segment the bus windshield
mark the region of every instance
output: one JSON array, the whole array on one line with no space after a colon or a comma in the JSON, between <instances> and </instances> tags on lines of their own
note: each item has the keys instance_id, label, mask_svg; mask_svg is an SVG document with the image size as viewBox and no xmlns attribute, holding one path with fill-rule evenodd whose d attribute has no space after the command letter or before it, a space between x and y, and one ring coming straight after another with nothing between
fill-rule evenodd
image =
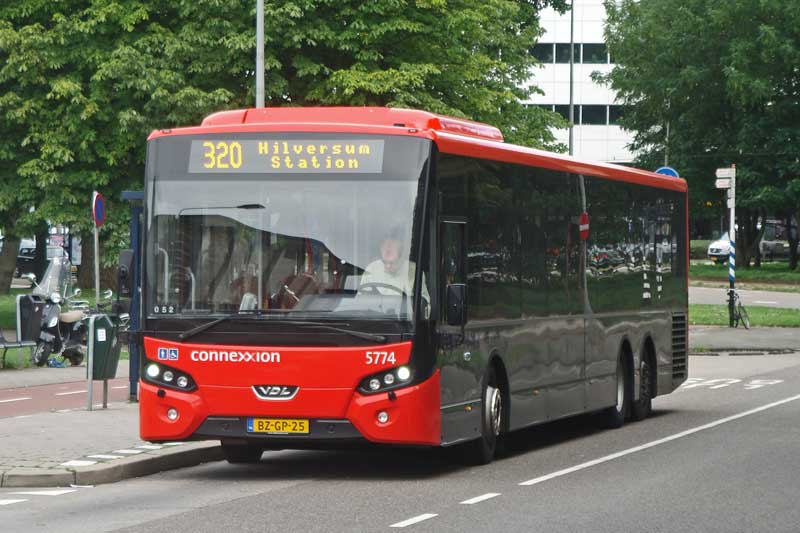
<instances>
[{"instance_id":1,"label":"bus windshield","mask_svg":"<svg viewBox=\"0 0 800 533\"><path fill-rule=\"evenodd\" d=\"M232 134L218 137L177 137L158 140L156 161L148 165L148 204L146 294L147 315L209 316L256 312L269 318L273 314L332 319L351 318L409 320L413 319L418 223L422 208L424 173L430 148L429 141L406 137L346 136L342 134ZM357 151L360 146L363 152L339 166L338 159L326 158L321 152ZM233 156L219 160L220 147ZM417 292L428 302L427 288Z\"/></svg>"}]
</instances>

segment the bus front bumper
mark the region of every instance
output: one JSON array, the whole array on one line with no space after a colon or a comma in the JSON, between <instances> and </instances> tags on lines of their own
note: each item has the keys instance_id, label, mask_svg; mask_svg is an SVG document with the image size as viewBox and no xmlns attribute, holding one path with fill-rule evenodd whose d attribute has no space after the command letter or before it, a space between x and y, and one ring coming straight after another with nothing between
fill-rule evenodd
<instances>
[{"instance_id":1,"label":"bus front bumper","mask_svg":"<svg viewBox=\"0 0 800 533\"><path fill-rule=\"evenodd\" d=\"M250 387L220 387L200 385L198 389L189 393L165 389L140 380L140 434L142 439L155 442L190 440L239 440L284 448L334 445L338 442L364 440L375 443L421 445L440 445L440 378L438 369L430 378L418 384L395 390L392 399L389 393L363 395L356 391L339 389L303 390L308 395L316 395L319 399L317 408L309 408L307 401L302 409L293 410L290 402L269 402L256 399ZM308 434L270 434L248 432L248 421L252 418L308 420ZM347 406L343 413L332 412L328 405L340 403ZM385 413L388 418L386 422L379 422L380 413ZM171 409L178 416L173 421L168 414Z\"/></svg>"}]
</instances>

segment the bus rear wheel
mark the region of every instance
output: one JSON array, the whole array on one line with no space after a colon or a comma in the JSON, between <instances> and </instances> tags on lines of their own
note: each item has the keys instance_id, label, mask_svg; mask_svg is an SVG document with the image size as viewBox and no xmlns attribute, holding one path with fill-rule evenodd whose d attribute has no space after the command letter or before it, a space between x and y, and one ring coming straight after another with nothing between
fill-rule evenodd
<instances>
[{"instance_id":1,"label":"bus rear wheel","mask_svg":"<svg viewBox=\"0 0 800 533\"><path fill-rule=\"evenodd\" d=\"M481 436L477 439L463 445L464 460L470 464L481 465L490 463L496 455L503 425L505 421L503 415L505 409L503 401L503 392L500 387L495 367L493 366L488 369L482 396L481 423Z\"/></svg>"},{"instance_id":2,"label":"bus rear wheel","mask_svg":"<svg viewBox=\"0 0 800 533\"><path fill-rule=\"evenodd\" d=\"M222 451L225 458L230 464L251 464L259 462L263 453L262 447L248 444L228 444L224 442L221 445Z\"/></svg>"},{"instance_id":3,"label":"bus rear wheel","mask_svg":"<svg viewBox=\"0 0 800 533\"><path fill-rule=\"evenodd\" d=\"M630 395L630 374L624 353L622 351L618 359L616 377L616 404L606 409L604 413L605 425L609 428L613 429L620 428L624 423L627 417L630 407L631 400Z\"/></svg>"},{"instance_id":4,"label":"bus rear wheel","mask_svg":"<svg viewBox=\"0 0 800 533\"><path fill-rule=\"evenodd\" d=\"M642 357L640 365L640 378L639 399L632 403L631 414L631 418L635 421L642 421L650 415L652 408L652 399L653 395L652 384L652 373L654 370L647 356Z\"/></svg>"}]
</instances>

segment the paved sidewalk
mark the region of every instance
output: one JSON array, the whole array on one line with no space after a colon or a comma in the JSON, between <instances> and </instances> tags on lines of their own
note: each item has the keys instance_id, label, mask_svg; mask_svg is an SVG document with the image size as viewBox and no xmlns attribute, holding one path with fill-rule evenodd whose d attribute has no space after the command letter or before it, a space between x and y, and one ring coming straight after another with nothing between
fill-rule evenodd
<instances>
[{"instance_id":1,"label":"paved sidewalk","mask_svg":"<svg viewBox=\"0 0 800 533\"><path fill-rule=\"evenodd\" d=\"M112 403L107 410L86 411L82 409L65 412L50 412L3 419L0 437L0 487L28 487L82 485L96 485L221 459L221 452L217 441L179 444L155 445L144 443L138 437L138 404L124 403Z\"/></svg>"}]
</instances>

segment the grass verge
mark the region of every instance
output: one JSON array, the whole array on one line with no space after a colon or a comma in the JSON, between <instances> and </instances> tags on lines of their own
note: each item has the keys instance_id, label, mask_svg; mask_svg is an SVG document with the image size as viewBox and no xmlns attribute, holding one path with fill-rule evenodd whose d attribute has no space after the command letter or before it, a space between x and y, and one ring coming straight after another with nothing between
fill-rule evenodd
<instances>
[{"instance_id":1,"label":"grass verge","mask_svg":"<svg viewBox=\"0 0 800 533\"><path fill-rule=\"evenodd\" d=\"M793 271L788 269L788 262L763 262L761 268L736 268L736 282L768 283L780 283L794 285L800 285L800 270ZM704 264L704 262L693 262L690 264L689 275L691 280L705 280L728 281L728 264Z\"/></svg>"},{"instance_id":2,"label":"grass verge","mask_svg":"<svg viewBox=\"0 0 800 533\"><path fill-rule=\"evenodd\" d=\"M751 327L800 327L800 310L796 309L773 308L769 307L745 306L749 317ZM689 309L689 321L691 325L708 325L729 326L728 309L727 305L697 304L690 304Z\"/></svg>"}]
</instances>

